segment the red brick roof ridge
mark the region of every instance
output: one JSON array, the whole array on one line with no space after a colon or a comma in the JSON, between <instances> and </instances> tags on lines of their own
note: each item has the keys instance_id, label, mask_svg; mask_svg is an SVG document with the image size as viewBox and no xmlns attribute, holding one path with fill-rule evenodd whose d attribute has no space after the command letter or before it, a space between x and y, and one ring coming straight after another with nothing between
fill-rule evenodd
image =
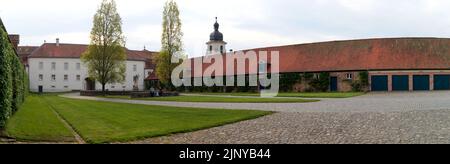
<instances>
[{"instance_id":1,"label":"red brick roof ridge","mask_svg":"<svg viewBox=\"0 0 450 164\"><path fill-rule=\"evenodd\" d=\"M418 37L404 37L402 38L380 38L370 39L348 40L322 42L258 48L243 50L244 52L254 50L258 55L260 51L280 51L280 72L330 72L351 71L374 70L429 70L433 69L442 70L450 70L450 38ZM194 76L200 73L193 68ZM204 70L210 64L204 64ZM221 55L226 58L225 54ZM218 73L218 76L222 73Z\"/></svg>"},{"instance_id":2,"label":"red brick roof ridge","mask_svg":"<svg viewBox=\"0 0 450 164\"><path fill-rule=\"evenodd\" d=\"M59 45L59 49L57 49L56 43L44 43L31 53L30 58L80 58L82 53L86 50L89 45L80 44L66 43L60 43ZM141 53L145 51L133 50L131 50L127 48L125 48L127 55L128 60L137 60L144 61L150 59L147 57L142 55ZM150 53L155 53L151 51L150 51L146 51ZM63 52L60 51L65 51Z\"/></svg>"}]
</instances>

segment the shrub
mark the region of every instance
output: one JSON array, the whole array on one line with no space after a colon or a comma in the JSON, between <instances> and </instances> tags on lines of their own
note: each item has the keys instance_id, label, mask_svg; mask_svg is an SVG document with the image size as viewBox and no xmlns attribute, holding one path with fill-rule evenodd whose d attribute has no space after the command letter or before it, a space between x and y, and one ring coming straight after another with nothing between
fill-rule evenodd
<instances>
[{"instance_id":1,"label":"shrub","mask_svg":"<svg viewBox=\"0 0 450 164\"><path fill-rule=\"evenodd\" d=\"M12 86L13 84L12 79L13 75L11 67L12 62L11 62L13 51L8 39L8 37L6 33L3 29L2 25L0 25L0 87L1 85L0 92L0 129L1 129L5 126L6 122L6 121L10 116L12 113L12 97L13 93Z\"/></svg>"},{"instance_id":2,"label":"shrub","mask_svg":"<svg viewBox=\"0 0 450 164\"><path fill-rule=\"evenodd\" d=\"M4 28L0 21L0 87L0 129L4 128L8 119L14 112L18 110L21 104L25 101L25 97L28 91L28 80L23 66L16 54L9 40L7 33Z\"/></svg>"},{"instance_id":3,"label":"shrub","mask_svg":"<svg viewBox=\"0 0 450 164\"><path fill-rule=\"evenodd\" d=\"M369 76L367 71L363 71L365 72L360 72L359 75L359 79L355 81L353 81L352 85L351 83L352 89L352 91L357 92L365 91L369 84L369 79L368 81L369 77L368 79Z\"/></svg>"},{"instance_id":4,"label":"shrub","mask_svg":"<svg viewBox=\"0 0 450 164\"><path fill-rule=\"evenodd\" d=\"M300 73L285 73L280 75L280 91L287 92L293 91L293 89L294 85L301 81L302 78Z\"/></svg>"},{"instance_id":5,"label":"shrub","mask_svg":"<svg viewBox=\"0 0 450 164\"><path fill-rule=\"evenodd\" d=\"M368 86L369 84L369 75L368 71L363 71L365 72L360 72L359 75L359 80L363 86Z\"/></svg>"},{"instance_id":6,"label":"shrub","mask_svg":"<svg viewBox=\"0 0 450 164\"><path fill-rule=\"evenodd\" d=\"M319 74L318 78L313 79L309 84L313 89L315 91L325 92L329 90L330 80L330 74L326 72Z\"/></svg>"},{"instance_id":7,"label":"shrub","mask_svg":"<svg viewBox=\"0 0 450 164\"><path fill-rule=\"evenodd\" d=\"M360 81L356 81L352 83L351 84L353 93L354 92L358 92L362 91L362 86Z\"/></svg>"}]
</instances>

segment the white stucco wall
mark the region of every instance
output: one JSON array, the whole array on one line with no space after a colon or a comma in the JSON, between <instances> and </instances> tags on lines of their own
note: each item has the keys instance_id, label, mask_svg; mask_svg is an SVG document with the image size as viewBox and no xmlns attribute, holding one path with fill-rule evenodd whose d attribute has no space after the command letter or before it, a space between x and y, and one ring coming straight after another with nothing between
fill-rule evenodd
<instances>
[{"instance_id":1,"label":"white stucco wall","mask_svg":"<svg viewBox=\"0 0 450 164\"><path fill-rule=\"evenodd\" d=\"M220 47L223 46L223 52L224 53L228 52L227 51L226 46L226 42L213 42L211 41L207 43L207 55L211 55L218 54L222 53L220 50ZM210 46L212 46L212 51L210 51Z\"/></svg>"},{"instance_id":2,"label":"white stucco wall","mask_svg":"<svg viewBox=\"0 0 450 164\"><path fill-rule=\"evenodd\" d=\"M39 92L39 86L42 86L44 92L64 92L78 90L86 90L86 83L85 79L88 77L87 72L87 68L83 64L80 59L60 58L28 58L29 67L30 89L33 92ZM134 86L133 77L137 74L139 77L138 84L139 90L144 90L144 80L146 76L144 71L145 63L144 61L126 61L126 81L122 84L107 84L105 89L112 91L122 91L124 90L129 91L133 90L133 84ZM101 90L101 84L97 82L96 86L96 90ZM52 70L52 64L54 61L56 64L56 69ZM42 62L44 67L41 70L39 67L39 62ZM64 63L68 63L68 70L65 70ZM39 78L40 73L43 75L43 79L41 81ZM52 80L52 75L56 75L56 80ZM68 80L64 80L64 75L68 75ZM77 69L77 63L80 63L80 70ZM135 72L133 69L135 64L137 68ZM80 80L76 79L77 75L80 75Z\"/></svg>"}]
</instances>

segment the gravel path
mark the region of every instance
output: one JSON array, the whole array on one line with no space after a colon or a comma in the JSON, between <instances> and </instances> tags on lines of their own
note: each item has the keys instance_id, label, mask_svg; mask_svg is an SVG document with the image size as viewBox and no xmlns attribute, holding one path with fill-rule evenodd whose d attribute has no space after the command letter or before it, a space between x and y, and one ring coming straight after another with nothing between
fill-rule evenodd
<instances>
[{"instance_id":1,"label":"gravel path","mask_svg":"<svg viewBox=\"0 0 450 164\"><path fill-rule=\"evenodd\" d=\"M359 97L344 99L329 99L314 103L274 104L249 104L195 103L154 102L144 101L116 100L80 97L75 95L65 95L66 97L84 99L95 99L100 101L123 102L153 105L183 106L209 108L240 109L254 109L274 111L278 113L261 118L195 132L156 138L133 142L131 143L163 143L226 144L308 144L315 143L326 144L365 143L380 143L384 144L409 143L430 144L439 143L450 144L450 92L404 92L402 93L372 93Z\"/></svg>"},{"instance_id":2,"label":"gravel path","mask_svg":"<svg viewBox=\"0 0 450 164\"><path fill-rule=\"evenodd\" d=\"M79 93L74 93L63 95L63 97L111 102L129 103L138 104L167 106L184 107L207 108L230 109L243 109L260 110L280 112L301 112L303 113L310 112L384 112L428 110L439 110L450 109L450 92L446 91L441 92L410 92L388 93L371 93L361 96L352 98L340 99L323 99L319 102L309 103L200 103L178 102L147 101L141 100L126 100L79 96Z\"/></svg>"},{"instance_id":3,"label":"gravel path","mask_svg":"<svg viewBox=\"0 0 450 164\"><path fill-rule=\"evenodd\" d=\"M179 95L184 96L188 96L205 97L217 97L234 98L260 98L262 97L254 96L244 96L226 95L215 95L197 94L188 94L184 93ZM293 97L271 97L274 99L299 99L316 100L330 100L334 98L311 98Z\"/></svg>"}]
</instances>

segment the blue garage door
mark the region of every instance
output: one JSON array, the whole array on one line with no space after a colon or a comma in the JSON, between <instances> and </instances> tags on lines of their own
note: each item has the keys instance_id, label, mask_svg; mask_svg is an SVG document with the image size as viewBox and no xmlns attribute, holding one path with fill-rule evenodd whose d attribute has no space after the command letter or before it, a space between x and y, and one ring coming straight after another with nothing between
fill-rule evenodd
<instances>
[{"instance_id":1,"label":"blue garage door","mask_svg":"<svg viewBox=\"0 0 450 164\"><path fill-rule=\"evenodd\" d=\"M434 78L434 89L437 90L450 90L450 75L435 75Z\"/></svg>"},{"instance_id":2,"label":"blue garage door","mask_svg":"<svg viewBox=\"0 0 450 164\"><path fill-rule=\"evenodd\" d=\"M372 91L388 91L388 76L371 76L371 87Z\"/></svg>"},{"instance_id":3,"label":"blue garage door","mask_svg":"<svg viewBox=\"0 0 450 164\"><path fill-rule=\"evenodd\" d=\"M415 91L421 91L430 90L430 77L427 75L415 75L413 78L413 83L414 83L413 87Z\"/></svg>"},{"instance_id":4,"label":"blue garage door","mask_svg":"<svg viewBox=\"0 0 450 164\"><path fill-rule=\"evenodd\" d=\"M407 75L394 75L396 76L392 76L392 90L395 91L408 91L409 89L409 76Z\"/></svg>"}]
</instances>

